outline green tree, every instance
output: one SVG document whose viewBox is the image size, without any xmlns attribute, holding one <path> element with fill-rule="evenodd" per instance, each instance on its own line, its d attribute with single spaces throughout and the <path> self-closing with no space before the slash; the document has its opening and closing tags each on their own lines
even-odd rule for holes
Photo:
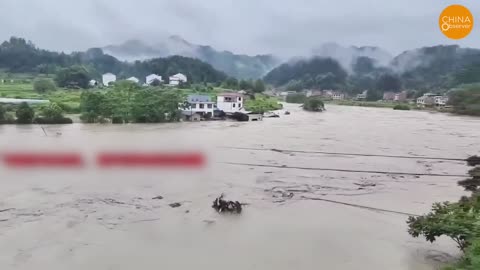
<svg viewBox="0 0 480 270">
<path fill-rule="evenodd" d="M 480 86 L 474 86 L 464 89 L 455 91 L 450 95 L 449 104 L 453 106 L 454 112 L 460 114 L 475 115 L 480 116 Z"/>
<path fill-rule="evenodd" d="M 311 97 L 306 99 L 303 105 L 303 109 L 309 111 L 314 111 L 316 112 L 325 110 L 323 101 L 318 97 Z"/>
<path fill-rule="evenodd" d="M 80 100 L 81 120 L 87 123 L 94 123 L 101 122 L 102 117 L 106 114 L 105 109 L 106 111 L 105 105 L 106 101 L 105 97 L 102 93 L 98 92 L 92 92 L 88 91 L 81 94 Z"/>
<path fill-rule="evenodd" d="M 446 269 L 469 270 L 479 269 L 480 263 L 480 193 L 478 188 L 480 185 L 480 159 L 477 155 L 467 159 L 468 166 L 478 166 L 468 172 L 470 177 L 457 183 L 466 190 L 472 192 L 470 196 L 464 196 L 457 202 L 434 203 L 431 212 L 423 216 L 409 217 L 407 221 L 409 228 L 408 232 L 414 237 L 424 236 L 427 241 L 434 242 L 439 236 L 447 236 L 454 240 L 459 248 L 465 252 L 464 257 L 455 265 Z"/>
<path fill-rule="evenodd" d="M 286 100 L 287 103 L 292 103 L 303 104 L 306 100 L 307 98 L 305 94 L 300 94 L 296 93 L 298 94 L 293 94 L 287 95 Z"/>
<path fill-rule="evenodd" d="M 154 79 L 150 84 L 151 86 L 158 87 L 162 85 L 162 82 L 160 80 L 156 79 Z"/>
<path fill-rule="evenodd" d="M 248 99 L 245 104 L 245 109 L 252 112 L 256 113 L 260 113 L 262 114 L 269 111 L 278 110 L 282 108 L 282 105 L 278 103 L 276 99 L 263 96 L 259 96 L 254 99 Z"/>
<path fill-rule="evenodd" d="M 262 80 L 258 79 L 257 81 L 256 79 L 253 90 L 255 93 L 263 93 L 266 89 L 264 82 Z"/>
<path fill-rule="evenodd" d="M 56 103 L 53 102 L 48 105 L 41 108 L 40 113 L 41 111 L 41 116 L 49 120 L 53 121 L 57 121 L 63 119 L 63 114 L 64 112 L 62 108 Z"/>
<path fill-rule="evenodd" d="M 382 93 L 388 91 L 395 92 L 399 92 L 402 86 L 402 85 L 401 81 L 399 77 L 395 75 L 386 73 L 388 74 L 384 74 L 379 77 L 376 83 L 376 89 L 381 91 Z"/>
<path fill-rule="evenodd" d="M 89 87 L 89 82 L 91 78 L 87 69 L 83 66 L 73 66 L 61 69 L 57 73 L 55 78 L 56 82 L 60 87 L 71 88 L 81 88 L 85 89 Z"/>
<path fill-rule="evenodd" d="M 3 123 L 6 119 L 6 112 L 7 112 L 5 108 L 1 103 L 0 105 L 0 123 Z"/>
<path fill-rule="evenodd" d="M 239 84 L 239 88 L 242 90 L 247 90 L 245 91 L 252 90 L 253 90 L 254 86 L 253 87 L 253 82 L 250 80 L 240 80 Z"/>
<path fill-rule="evenodd" d="M 370 89 L 372 90 L 368 90 L 367 93 L 366 100 L 369 101 L 377 101 L 382 99 L 383 97 L 382 91 L 376 90 Z"/>
<path fill-rule="evenodd" d="M 222 84 L 223 87 L 226 88 L 235 90 L 239 88 L 239 83 L 237 79 L 232 77 L 230 77 L 226 79 Z"/>
<path fill-rule="evenodd" d="M 35 80 L 33 84 L 34 91 L 38 92 L 39 93 L 44 93 L 48 91 L 54 91 L 56 90 L 56 86 L 54 82 L 51 79 L 39 78 Z"/>
<path fill-rule="evenodd" d="M 34 110 L 25 102 L 22 102 L 18 107 L 16 111 L 17 123 L 22 124 L 31 124 L 33 121 L 35 114 Z"/>
</svg>

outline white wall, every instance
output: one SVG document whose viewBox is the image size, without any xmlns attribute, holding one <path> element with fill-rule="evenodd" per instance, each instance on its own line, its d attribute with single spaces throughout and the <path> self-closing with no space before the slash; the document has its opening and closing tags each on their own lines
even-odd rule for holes
<svg viewBox="0 0 480 270">
<path fill-rule="evenodd" d="M 109 83 L 117 81 L 116 80 L 116 76 L 112 74 L 104 74 L 102 77 L 102 83 L 106 86 L 110 85 L 109 84 Z"/>
<path fill-rule="evenodd" d="M 218 96 L 217 99 L 217 107 L 218 109 L 223 111 L 226 113 L 232 113 L 240 111 L 243 107 L 243 97 L 238 97 L 236 96 L 232 97 L 233 101 L 229 102 L 225 101 L 225 97 L 223 96 Z"/>
</svg>

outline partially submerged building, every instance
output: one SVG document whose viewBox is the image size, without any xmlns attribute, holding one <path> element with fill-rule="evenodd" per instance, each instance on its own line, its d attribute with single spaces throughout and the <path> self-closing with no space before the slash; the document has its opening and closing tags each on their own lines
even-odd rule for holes
<svg viewBox="0 0 480 270">
<path fill-rule="evenodd" d="M 222 93 L 217 96 L 217 108 L 222 111 L 226 113 L 234 113 L 243 110 L 244 98 L 244 96 L 238 93 Z"/>
</svg>

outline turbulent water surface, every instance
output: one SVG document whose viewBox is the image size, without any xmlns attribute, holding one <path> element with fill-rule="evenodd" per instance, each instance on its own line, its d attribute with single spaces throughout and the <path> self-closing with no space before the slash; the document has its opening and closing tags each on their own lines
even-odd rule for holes
<svg viewBox="0 0 480 270">
<path fill-rule="evenodd" d="M 388 109 L 330 106 L 325 113 L 307 113 L 289 104 L 292 114 L 251 123 L 215 122 L 115 126 L 107 125 L 31 126 L 0 126 L 0 150 L 2 154 L 14 151 L 60 151 L 81 152 L 86 162 L 85 167 L 73 169 L 40 169 L 30 170 L 0 166 L 0 269 L 100 270 L 107 269 L 286 269 L 315 269 L 424 270 L 437 269 L 439 264 L 453 260 L 458 253 L 454 243 L 445 238 L 433 244 L 408 236 L 405 222 L 408 215 L 425 213 L 434 201 L 457 200 L 463 193 L 456 183 L 468 170 L 464 163 L 448 158 L 463 158 L 480 152 L 480 119 L 412 111 L 395 111 Z M 98 168 L 95 164 L 95 154 L 112 149 L 126 151 L 204 151 L 208 158 L 208 166 L 201 170 L 163 170 L 152 168 Z M 247 204 L 241 215 L 220 215 L 211 208 L 212 201 L 221 194 Z M 417 157 L 413 158 L 349 155 L 344 153 Z M 420 158 L 425 156 L 447 158 L 447 160 Z M 168 205 L 179 202 L 181 206 L 174 209 Z"/>
</svg>

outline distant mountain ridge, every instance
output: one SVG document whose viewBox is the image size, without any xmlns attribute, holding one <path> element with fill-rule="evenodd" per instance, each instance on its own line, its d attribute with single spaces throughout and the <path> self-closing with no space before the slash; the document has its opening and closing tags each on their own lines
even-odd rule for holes
<svg viewBox="0 0 480 270">
<path fill-rule="evenodd" d="M 105 53 L 120 59 L 128 61 L 144 60 L 161 57 L 165 57 L 177 55 L 199 59 L 210 64 L 215 68 L 226 73 L 230 76 L 242 79 L 255 79 L 261 77 L 280 63 L 279 59 L 271 55 L 260 55 L 252 56 L 237 54 L 227 51 L 219 51 L 209 46 L 197 45 L 189 42 L 178 36 L 171 36 L 161 42 L 151 45 L 149 45 L 139 40 L 131 40 L 119 45 L 111 45 L 101 48 Z"/>
<path fill-rule="evenodd" d="M 390 53 L 381 48 L 373 46 L 363 46 L 359 47 L 355 46 L 346 47 L 330 42 L 314 48 L 311 51 L 311 56 L 328 58 L 332 58 L 341 64 L 343 68 L 349 72 L 353 71 L 352 70 L 352 66 L 356 61 L 360 57 L 367 57 L 375 60 L 376 65 L 381 66 L 388 66 L 391 61 L 392 61 L 393 57 Z"/>
<path fill-rule="evenodd" d="M 314 88 L 347 90 L 352 93 L 368 89 L 394 90 L 407 89 L 425 91 L 442 91 L 463 84 L 480 83 L 480 49 L 462 48 L 457 45 L 440 45 L 415 49 L 406 51 L 392 58 L 381 49 L 373 47 L 342 47 L 335 44 L 326 44 L 312 53 L 313 56 L 295 59 L 281 65 L 270 72 L 264 77 L 265 81 L 279 87 L 283 87 L 298 90 L 304 88 Z"/>
<path fill-rule="evenodd" d="M 183 73 L 188 77 L 188 81 L 192 83 L 219 83 L 223 81 L 227 78 L 226 74 L 213 68 L 211 65 L 198 59 L 181 56 L 173 56 L 162 58 L 155 58 L 143 61 L 138 61 L 131 63 L 121 61 L 114 57 L 104 53 L 102 49 L 98 48 L 92 48 L 84 52 L 74 52 L 70 54 L 61 53 L 39 49 L 33 43 L 22 38 L 11 37 L 11 39 L 0 44 L 0 70 L 4 72 L 15 73 L 26 73 L 55 74 L 63 68 L 79 65 L 88 69 L 89 74 L 92 78 L 99 79 L 103 73 L 110 72 L 116 74 L 118 79 L 125 79 L 129 77 L 134 76 L 144 81 L 145 76 L 154 73 L 160 75 L 166 79 L 170 76 L 179 73 Z M 134 48 L 138 45 L 133 42 Z"/>
</svg>

